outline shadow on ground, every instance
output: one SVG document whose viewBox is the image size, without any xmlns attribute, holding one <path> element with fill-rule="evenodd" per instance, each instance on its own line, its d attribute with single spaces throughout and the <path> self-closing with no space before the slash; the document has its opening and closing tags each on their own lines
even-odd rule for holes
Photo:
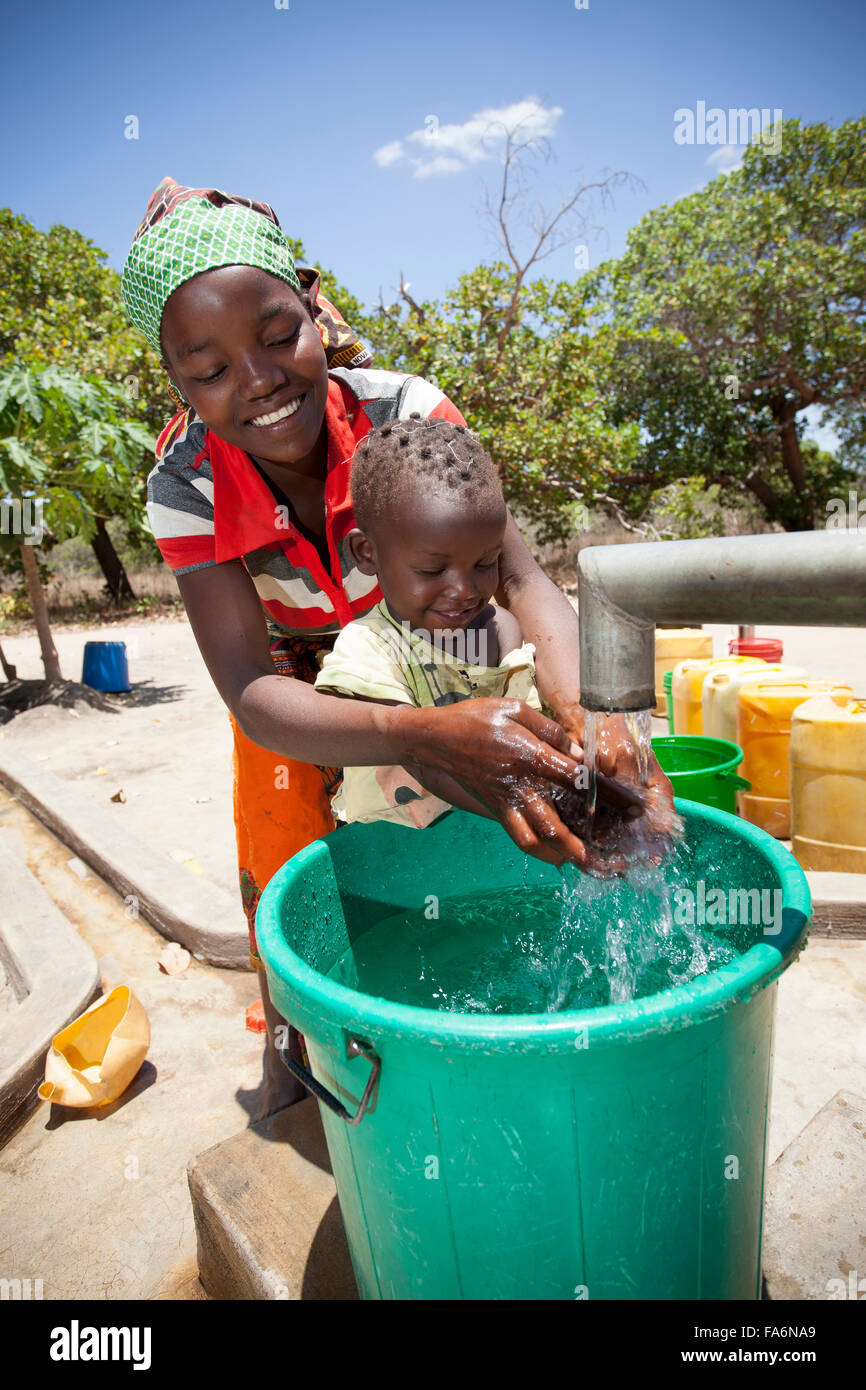
<svg viewBox="0 0 866 1390">
<path fill-rule="evenodd" d="M 17 715 L 36 708 L 48 705 L 73 709 L 82 704 L 101 712 L 121 713 L 125 709 L 150 706 L 178 701 L 187 693 L 187 687 L 180 685 L 155 685 L 149 680 L 136 683 L 130 691 L 113 694 L 99 691 L 79 682 L 16 679 L 0 685 L 0 724 L 8 723 Z"/>
<path fill-rule="evenodd" d="M 305 1264 L 300 1301 L 343 1300 L 357 1300 L 359 1296 L 353 1270 L 338 1200 L 335 1196 L 325 1212 L 318 1227 Z"/>
<path fill-rule="evenodd" d="M 151 1062 L 146 1060 L 132 1082 L 118 1099 L 105 1106 L 77 1107 L 64 1106 L 52 1103 L 50 1116 L 45 1126 L 46 1131 L 54 1131 L 67 1122 L 86 1120 L 105 1120 L 134 1100 L 144 1091 L 154 1084 L 157 1078 L 157 1069 Z"/>
<path fill-rule="evenodd" d="M 178 701 L 188 693 L 188 687 L 181 685 L 154 685 L 151 679 L 135 683 L 130 691 L 114 696 L 111 702 L 111 706 L 114 710 L 150 706 Z"/>
</svg>

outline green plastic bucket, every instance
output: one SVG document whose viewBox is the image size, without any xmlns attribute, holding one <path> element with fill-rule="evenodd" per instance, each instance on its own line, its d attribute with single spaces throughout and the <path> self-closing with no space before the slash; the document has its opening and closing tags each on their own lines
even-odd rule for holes
<svg viewBox="0 0 866 1390">
<path fill-rule="evenodd" d="M 497 823 L 454 810 L 423 831 L 382 822 L 349 826 L 302 849 L 267 885 L 257 912 L 257 937 L 273 1001 L 305 1037 L 358 1288 L 363 1299 L 757 1299 L 760 1295 L 760 1241 L 777 978 L 803 945 L 811 906 L 805 876 L 791 855 L 765 832 L 716 810 L 680 800 L 696 879 L 781 893 L 779 929 L 771 936 L 756 928 L 754 944 L 722 968 L 686 984 L 630 1003 L 544 1015 L 469 1015 L 416 1008 L 349 989 L 324 975 L 364 930 L 400 909 L 426 914 L 431 897 L 561 882 L 557 869 L 522 854 Z"/>
<path fill-rule="evenodd" d="M 675 795 L 736 815 L 737 790 L 751 790 L 751 782 L 737 774 L 736 770 L 743 761 L 743 751 L 730 741 L 694 735 L 673 735 L 652 738 L 652 748 L 662 769 L 671 781 Z"/>
<path fill-rule="evenodd" d="M 665 696 L 669 735 L 675 735 L 672 690 L 673 670 L 664 673 L 663 681 Z"/>
</svg>

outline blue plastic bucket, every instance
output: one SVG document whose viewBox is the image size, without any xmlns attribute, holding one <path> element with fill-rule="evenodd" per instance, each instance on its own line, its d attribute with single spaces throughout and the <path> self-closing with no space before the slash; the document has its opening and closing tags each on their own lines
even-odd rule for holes
<svg viewBox="0 0 866 1390">
<path fill-rule="evenodd" d="M 82 674 L 82 683 L 100 691 L 113 692 L 129 691 L 131 688 L 129 679 L 126 646 L 124 642 L 116 641 L 91 641 L 85 643 Z"/>
</svg>

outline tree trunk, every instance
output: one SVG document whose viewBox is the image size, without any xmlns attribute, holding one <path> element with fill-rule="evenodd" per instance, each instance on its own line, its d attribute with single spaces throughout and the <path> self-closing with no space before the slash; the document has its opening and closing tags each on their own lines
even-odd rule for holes
<svg viewBox="0 0 866 1390">
<path fill-rule="evenodd" d="M 16 679 L 17 671 L 15 667 L 9 664 L 6 658 L 1 645 L 0 646 L 0 663 L 7 681 L 12 681 Z"/>
<path fill-rule="evenodd" d="M 757 469 L 752 469 L 744 480 L 746 488 L 751 491 L 764 507 L 768 515 L 768 520 L 776 520 L 780 502 L 779 496 L 775 491 L 760 475 Z"/>
<path fill-rule="evenodd" d="M 786 531 L 793 532 L 813 529 L 814 523 L 812 504 L 807 489 L 806 470 L 796 426 L 797 405 L 783 396 L 770 399 L 770 408 L 779 428 L 779 442 L 783 466 L 792 486 L 794 496 L 791 502 L 783 504 L 778 512 L 770 511 L 770 519 L 780 521 Z"/>
<path fill-rule="evenodd" d="M 103 518 L 97 518 L 97 531 L 91 542 L 92 548 L 100 564 L 111 597 L 117 602 L 123 599 L 135 599 L 134 593 L 124 567 L 115 549 Z"/>
<path fill-rule="evenodd" d="M 33 545 L 22 544 L 20 548 L 23 568 L 27 583 L 29 596 L 39 639 L 46 680 L 50 683 L 63 681 L 57 652 L 53 642 L 44 592 L 39 574 Z"/>
<path fill-rule="evenodd" d="M 783 463 L 796 493 L 802 493 L 805 489 L 805 469 L 795 422 L 796 410 L 793 402 L 786 400 L 772 402 L 773 415 L 781 427 L 780 436 Z"/>
</svg>

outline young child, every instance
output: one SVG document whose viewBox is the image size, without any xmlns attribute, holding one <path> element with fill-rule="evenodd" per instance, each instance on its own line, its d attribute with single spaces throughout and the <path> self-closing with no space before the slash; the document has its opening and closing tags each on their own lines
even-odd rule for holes
<svg viewBox="0 0 866 1390">
<path fill-rule="evenodd" d="M 499 558 L 508 517 L 496 465 L 465 426 L 414 417 L 373 429 L 358 446 L 351 471 L 351 490 L 358 529 L 347 538 L 360 572 L 377 576 L 384 599 L 373 610 L 343 628 L 316 679 L 316 689 L 330 694 L 417 706 L 446 705 L 468 698 L 503 697 L 520 699 L 541 710 L 534 682 L 534 646 L 523 642 L 517 621 L 508 611 L 490 603 L 499 585 Z M 331 803 L 339 821 L 391 820 L 422 829 L 455 805 L 487 816 L 491 812 L 445 772 L 424 770 L 424 786 L 418 779 L 419 768 L 346 767 L 343 784 Z"/>
</svg>

